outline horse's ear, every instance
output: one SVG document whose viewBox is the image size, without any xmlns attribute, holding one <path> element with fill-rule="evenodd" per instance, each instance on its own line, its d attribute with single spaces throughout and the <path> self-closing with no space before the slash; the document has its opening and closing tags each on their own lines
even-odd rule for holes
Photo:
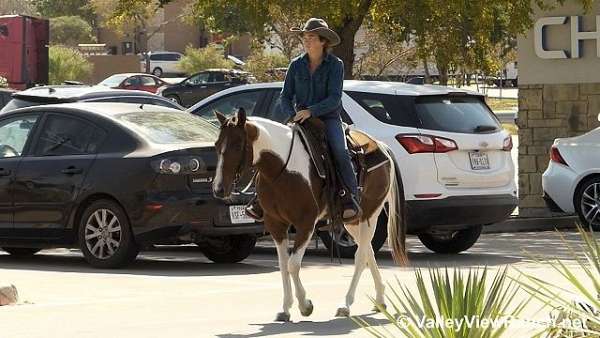
<svg viewBox="0 0 600 338">
<path fill-rule="evenodd" d="M 246 113 L 244 109 L 245 108 L 240 107 L 238 108 L 237 117 L 237 126 L 243 127 L 245 125 L 246 121 Z"/>
<path fill-rule="evenodd" d="M 218 120 L 220 122 L 221 126 L 225 125 L 226 121 L 227 123 L 227 118 L 221 113 L 215 110 L 214 113 L 214 114 Z"/>
</svg>

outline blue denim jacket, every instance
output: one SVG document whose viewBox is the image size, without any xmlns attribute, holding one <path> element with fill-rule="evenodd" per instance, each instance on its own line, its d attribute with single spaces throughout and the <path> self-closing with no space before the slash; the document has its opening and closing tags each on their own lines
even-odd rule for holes
<svg viewBox="0 0 600 338">
<path fill-rule="evenodd" d="M 339 117 L 340 113 L 341 102 L 344 73 L 343 61 L 328 52 L 322 62 L 312 75 L 310 75 L 308 54 L 305 53 L 292 60 L 288 68 L 285 79 L 284 86 L 280 95 L 281 99 L 281 106 L 284 113 L 290 116 L 295 115 L 296 111 L 295 106 L 301 109 L 308 109 L 313 116 L 325 119 Z"/>
</svg>

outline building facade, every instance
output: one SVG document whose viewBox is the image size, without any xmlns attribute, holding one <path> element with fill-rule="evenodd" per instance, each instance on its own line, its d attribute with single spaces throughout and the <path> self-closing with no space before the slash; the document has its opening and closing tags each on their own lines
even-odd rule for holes
<svg viewBox="0 0 600 338">
<path fill-rule="evenodd" d="M 549 152 L 555 138 L 577 136 L 599 126 L 598 117 L 600 110 L 600 4 L 596 0 L 591 10 L 587 14 L 576 0 L 570 0 L 550 11 L 536 10 L 534 22 L 534 27 L 518 38 L 519 92 L 519 113 L 518 117 L 519 137 L 519 213 L 523 216 L 546 216 L 550 213 L 545 207 L 541 182 L 542 175 L 549 163 Z"/>
</svg>

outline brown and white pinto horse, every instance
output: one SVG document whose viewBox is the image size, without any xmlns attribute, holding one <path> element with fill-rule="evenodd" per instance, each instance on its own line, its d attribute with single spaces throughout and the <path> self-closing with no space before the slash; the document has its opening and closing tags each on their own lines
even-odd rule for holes
<svg viewBox="0 0 600 338">
<path fill-rule="evenodd" d="M 235 117 L 228 119 L 220 113 L 215 113 L 222 126 L 216 145 L 218 161 L 213 187 L 214 197 L 223 198 L 230 196 L 236 177 L 251 165 L 258 171 L 257 192 L 264 214 L 265 229 L 270 233 L 276 244 L 280 269 L 283 282 L 283 311 L 276 316 L 276 321 L 290 321 L 290 307 L 293 303 L 292 280 L 302 316 L 309 316 L 313 310 L 312 302 L 307 297 L 299 275 L 302 258 L 318 221 L 326 215 L 326 195 L 324 191 L 324 182 L 317 174 L 302 142 L 293 142 L 293 129 L 288 126 L 262 118 L 247 119 L 244 110 L 240 109 Z M 390 158 L 385 164 L 368 173 L 365 177 L 361 203 L 362 217 L 353 224 L 344 225 L 359 246 L 356 253 L 354 274 L 343 305 L 338 308 L 336 316 L 349 316 L 359 278 L 365 268 L 369 266 L 375 285 L 377 303 L 384 305 L 384 287 L 371 244 L 378 216 L 388 202 L 388 237 L 395 261 L 404 265 L 407 261 L 405 250 L 405 228 L 398 229 L 397 219 L 398 205 L 398 187 L 393 160 L 389 156 L 388 151 L 383 152 Z M 288 230 L 291 224 L 296 228 L 296 234 L 292 250 L 288 253 Z M 378 143 L 379 147 L 385 150 L 385 145 Z"/>
</svg>

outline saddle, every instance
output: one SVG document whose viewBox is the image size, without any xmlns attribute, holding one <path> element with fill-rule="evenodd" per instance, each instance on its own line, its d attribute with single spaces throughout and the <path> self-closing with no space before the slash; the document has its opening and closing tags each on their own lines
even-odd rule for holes
<svg viewBox="0 0 600 338">
<path fill-rule="evenodd" d="M 328 205 L 331 212 L 330 216 L 334 217 L 338 215 L 341 208 L 339 196 L 347 191 L 339 174 L 335 167 L 334 161 L 329 149 L 326 137 L 324 122 L 317 118 L 309 118 L 302 124 L 296 124 L 299 136 L 308 152 L 314 167 L 319 177 L 325 180 Z M 366 133 L 356 130 L 351 130 L 348 125 L 344 125 L 344 130 L 346 137 L 346 142 L 349 153 L 355 169 L 355 174 L 357 177 L 359 196 L 357 196 L 359 202 L 364 186 L 364 182 L 366 174 L 387 163 L 389 160 L 383 150 L 378 146 L 376 141 Z"/>
</svg>

